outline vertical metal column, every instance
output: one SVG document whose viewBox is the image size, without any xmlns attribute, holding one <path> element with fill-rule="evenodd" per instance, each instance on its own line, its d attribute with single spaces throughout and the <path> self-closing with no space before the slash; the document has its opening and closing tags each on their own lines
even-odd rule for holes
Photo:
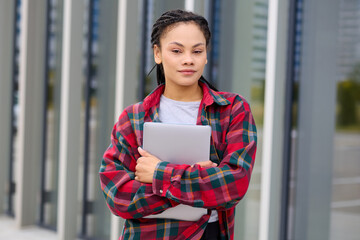
<svg viewBox="0 0 360 240">
<path fill-rule="evenodd" d="M 336 71 L 339 7 L 339 1 L 317 0 L 319 1 L 306 1 L 303 7 L 303 27 L 299 89 L 298 132 L 298 140 L 296 159 L 295 207 L 294 232 L 293 240 L 308 239 L 326 240 L 330 238 L 330 220 L 332 192 L 333 137 L 335 126 L 336 86 Z"/>
<path fill-rule="evenodd" d="M 94 8 L 94 0 L 88 0 L 88 15 L 87 38 L 87 42 L 86 71 L 85 94 L 85 122 L 84 133 L 83 172 L 83 184 L 82 203 L 82 207 L 81 236 L 87 236 L 87 215 L 89 211 L 88 190 L 88 186 L 89 178 L 88 180 L 89 172 L 89 160 L 90 142 L 91 130 L 89 126 L 91 118 L 90 114 L 91 94 L 91 83 L 93 75 L 93 55 L 92 50 L 94 30 L 93 20 Z"/>
<path fill-rule="evenodd" d="M 91 211 L 92 221 L 88 221 L 88 237 L 99 238 L 108 239 L 110 235 L 111 215 L 104 201 L 104 195 L 102 194 L 99 179 L 99 165 L 105 150 L 108 146 L 109 142 L 110 130 L 114 124 L 114 119 L 113 112 L 114 112 L 115 98 L 116 60 L 117 24 L 118 0 L 110 0 L 105 1 L 98 1 L 98 20 L 96 21 L 99 27 L 96 33 L 98 37 L 97 43 L 99 47 L 98 52 L 94 52 L 97 67 L 96 76 L 97 85 L 96 86 L 96 116 L 93 115 L 97 123 L 95 128 L 93 129 L 97 144 L 92 151 L 95 156 L 94 160 L 90 159 L 89 179 L 91 188 L 89 188 L 89 198 L 92 202 L 92 207 Z"/>
<path fill-rule="evenodd" d="M 11 141 L 13 123 L 11 115 L 12 111 L 11 109 L 12 105 L 12 90 L 13 78 L 14 40 L 15 18 L 15 8 L 16 2 L 12 0 L 6 0 L 4 1 L 0 1 L 0 31 L 2 35 L 0 39 L 0 111 L 1 114 L 0 119 L 0 178 L 0 214 L 5 213 L 4 205 L 5 207 L 5 195 L 8 199 L 11 196 L 10 189 L 6 190 L 6 185 L 8 185 L 10 181 L 8 181 L 10 175 L 8 166 L 10 165 L 9 158 L 11 154 Z M 9 202 L 10 205 L 11 200 Z"/>
<path fill-rule="evenodd" d="M 59 164 L 59 181 L 58 204 L 58 214 L 57 227 L 60 240 L 76 239 L 77 235 L 78 199 L 78 181 L 79 169 L 80 147 L 80 118 L 82 95 L 82 82 L 83 58 L 82 54 L 83 46 L 83 13 L 85 9 L 83 1 L 64 0 L 63 34 L 62 49 L 63 50 L 62 63 L 62 67 L 60 123 L 60 141 Z"/>
<path fill-rule="evenodd" d="M 262 164 L 261 194 L 260 207 L 259 240 L 279 240 L 281 199 L 283 152 L 284 121 L 285 103 L 284 104 L 285 95 L 287 55 L 288 4 L 288 0 L 275 0 L 269 2 L 267 42 L 266 69 L 265 109 L 264 118 Z"/>
<path fill-rule="evenodd" d="M 45 34 L 46 32 L 45 42 L 45 46 L 44 77 L 43 94 L 44 98 L 43 107 L 43 124 L 42 141 L 42 145 L 41 170 L 41 181 L 40 186 L 41 184 L 40 201 L 40 215 L 39 224 L 44 225 L 44 217 L 45 211 L 44 213 L 46 198 L 45 181 L 46 167 L 47 139 L 47 103 L 48 95 L 49 73 L 49 67 L 48 63 L 49 59 L 49 52 L 50 30 L 51 20 L 50 16 L 51 6 L 50 0 L 46 0 L 46 27 Z"/>
<path fill-rule="evenodd" d="M 225 89 L 221 89 L 221 82 L 224 82 L 218 80 L 218 71 L 219 59 L 215 59 L 220 56 L 218 55 L 216 56 L 215 52 L 219 52 L 220 48 L 220 44 L 221 38 L 219 30 L 221 23 L 220 20 L 219 21 L 222 9 L 220 1 L 216 0 L 211 0 L 209 4 L 209 19 L 207 19 L 209 24 L 210 30 L 212 34 L 210 46 L 210 50 L 208 56 L 208 63 L 206 67 L 206 79 L 212 84 L 216 87 L 219 87 L 220 91 Z M 227 4 L 228 6 L 232 4 Z M 221 29 L 224 30 L 226 29 Z"/>
<path fill-rule="evenodd" d="M 8 204 L 6 212 L 9 216 L 14 216 L 14 196 L 16 189 L 13 171 L 14 167 L 15 157 L 15 147 L 14 149 L 15 141 L 15 135 L 18 130 L 18 121 L 15 117 L 15 98 L 18 97 L 15 92 L 18 87 L 18 71 L 18 67 L 16 58 L 18 57 L 17 52 L 17 43 L 16 45 L 18 34 L 17 30 L 18 18 L 19 0 L 14 3 L 15 5 L 13 10 L 14 16 L 13 14 L 14 23 L 12 36 L 13 36 L 12 57 L 12 75 L 11 98 L 11 124 L 10 128 L 12 132 L 11 131 L 9 142 L 9 148 L 8 163 L 9 161 L 8 168 L 8 194 L 7 198 Z"/>
<path fill-rule="evenodd" d="M 19 98 L 20 113 L 19 114 L 19 129 L 18 136 L 19 140 L 16 173 L 17 186 L 16 219 L 17 226 L 21 227 L 37 223 L 38 211 L 38 203 L 37 199 L 40 189 L 40 163 L 42 148 L 42 138 L 43 124 L 42 113 L 44 97 L 43 94 L 43 88 L 45 61 L 45 47 L 46 11 L 46 2 L 43 0 L 25 0 L 21 2 L 21 24 L 20 47 Z"/>
<path fill-rule="evenodd" d="M 296 23 L 297 0 L 289 0 L 288 40 L 287 61 L 285 100 L 284 126 L 283 155 L 282 182 L 281 205 L 280 230 L 279 239 L 286 240 L 288 235 L 289 203 L 290 170 L 291 160 L 292 138 L 291 136 L 293 116 L 292 111 L 294 91 L 293 87 L 294 85 L 295 49 L 295 45 Z"/>
<path fill-rule="evenodd" d="M 141 17 L 141 24 L 142 30 L 140 34 L 141 36 L 141 50 L 140 55 L 141 53 L 140 62 L 140 70 L 138 94 L 138 99 L 141 100 L 145 97 L 145 87 L 147 74 L 146 69 L 147 69 L 146 62 L 148 58 L 148 51 L 147 46 L 149 45 L 145 42 L 149 40 L 147 34 L 147 26 L 148 16 L 149 4 L 149 0 L 144 0 L 143 2 L 142 0 Z"/>
<path fill-rule="evenodd" d="M 138 11 L 138 2 L 134 1 L 120 0 L 118 7 L 118 24 L 117 47 L 117 65 L 115 95 L 116 96 L 115 103 L 115 112 L 114 117 L 116 121 L 125 107 L 137 101 L 137 93 L 136 95 L 137 82 L 133 79 L 138 79 L 137 58 L 132 50 L 137 48 L 138 29 L 137 27 L 139 14 Z M 116 240 L 120 237 L 120 232 L 122 228 L 123 220 L 119 217 L 112 215 L 111 224 L 111 240 Z"/>
</svg>

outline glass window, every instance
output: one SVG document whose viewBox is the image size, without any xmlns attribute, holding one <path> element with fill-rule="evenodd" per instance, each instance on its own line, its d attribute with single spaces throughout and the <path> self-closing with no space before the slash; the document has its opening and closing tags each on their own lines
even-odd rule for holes
<svg viewBox="0 0 360 240">
<path fill-rule="evenodd" d="M 339 53 L 338 51 L 337 86 L 336 117 L 336 125 L 334 137 L 334 152 L 332 182 L 331 217 L 331 224 L 330 233 L 331 239 L 355 240 L 359 238 L 360 234 L 360 160 L 360 56 L 360 0 L 341 0 L 339 11 L 338 37 Z"/>
<path fill-rule="evenodd" d="M 14 206 L 16 201 L 16 192 L 15 179 L 17 179 L 16 172 L 17 167 L 16 166 L 17 162 L 16 162 L 18 150 L 17 148 L 18 136 L 18 129 L 19 125 L 18 122 L 20 109 L 19 102 L 19 63 L 20 41 L 20 29 L 21 11 L 20 9 L 21 5 L 21 1 L 17 0 L 15 4 L 15 16 L 14 37 L 15 41 L 14 48 L 13 76 L 12 101 L 12 132 L 10 141 L 11 155 L 9 159 L 9 171 L 8 190 L 7 209 L 7 213 L 12 216 L 16 215 L 16 210 Z"/>
<path fill-rule="evenodd" d="M 145 36 L 141 41 L 145 41 L 144 46 L 144 51 L 142 52 L 140 57 L 145 59 L 143 69 L 144 67 L 144 72 L 145 80 L 143 88 L 144 94 L 140 94 L 140 98 L 147 95 L 157 86 L 156 73 L 156 68 L 152 71 L 150 75 L 147 75 L 155 64 L 153 56 L 153 52 L 151 44 L 151 36 L 152 26 L 155 21 L 160 17 L 160 15 L 166 11 L 173 9 L 183 9 L 185 4 L 184 0 L 175 1 L 159 0 L 151 0 L 147 1 L 144 1 L 144 3 L 147 3 L 146 6 L 141 6 L 145 8 L 146 14 L 147 19 L 142 19 L 143 23 L 147 25 L 141 27 L 146 31 L 138 34 L 145 34 Z"/>
<path fill-rule="evenodd" d="M 80 183 L 82 194 L 81 200 L 82 206 L 82 219 L 80 229 L 81 236 L 86 238 L 97 239 L 110 239 L 111 214 L 106 204 L 100 187 L 98 171 L 103 154 L 109 143 L 109 134 L 114 124 L 114 117 L 116 66 L 117 20 L 118 0 L 101 1 L 94 0 L 87 1 L 88 11 L 86 21 L 87 28 L 84 40 L 85 48 L 85 52 L 84 56 L 87 56 L 87 63 L 84 70 L 85 75 L 82 121 L 84 151 L 82 156 L 80 169 L 83 179 Z"/>
<path fill-rule="evenodd" d="M 288 232 L 288 239 L 331 239 L 354 240 L 359 238 L 360 208 L 360 60 L 360 0 L 341 0 L 327 5 L 314 11 L 321 3 L 297 0 L 296 20 L 294 42 L 294 65 L 292 69 L 294 73 L 293 104 L 293 122 L 290 177 L 289 181 Z M 319 113 L 326 115 L 327 119 L 322 117 Z M 331 70 L 328 66 L 335 66 Z M 310 74 L 308 70 L 314 70 Z M 330 57 L 327 55 L 331 51 Z"/>
<path fill-rule="evenodd" d="M 290 162 L 290 167 L 288 175 L 289 176 L 288 181 L 290 182 L 288 186 L 288 204 L 286 212 L 287 221 L 285 224 L 288 226 L 283 226 L 283 230 L 285 233 L 280 234 L 286 234 L 287 239 L 293 239 L 294 231 L 294 210 L 296 202 L 295 201 L 295 194 L 296 168 L 296 156 L 298 140 L 298 118 L 299 96 L 300 67 L 301 65 L 301 51 L 302 45 L 301 40 L 303 24 L 303 15 L 302 0 L 294 1 L 295 3 L 294 10 L 293 14 L 295 19 L 294 24 L 295 32 L 294 30 L 293 51 L 292 56 L 293 65 L 291 71 L 292 80 L 290 78 L 292 89 L 291 88 L 292 93 L 290 94 L 292 98 L 291 109 L 290 117 L 292 122 L 290 123 L 291 127 L 290 134 L 291 143 L 285 144 L 290 148 L 289 152 Z"/>
<path fill-rule="evenodd" d="M 250 185 L 245 197 L 236 207 L 235 232 L 235 239 L 258 239 L 258 231 L 261 186 L 262 144 L 262 137 L 264 105 L 266 56 L 267 32 L 268 0 L 256 0 L 254 1 L 240 1 L 222 2 L 215 11 L 221 15 L 217 18 L 219 29 L 213 33 L 215 38 L 218 37 L 219 44 L 218 75 L 215 75 L 214 81 L 219 85 L 219 90 L 233 92 L 241 94 L 250 104 L 252 112 L 254 116 L 258 132 L 258 142 L 257 151 L 254 169 L 252 173 Z"/>
<path fill-rule="evenodd" d="M 56 229 L 57 221 L 58 180 L 59 150 L 59 136 L 60 114 L 61 67 L 62 17 L 62 1 L 56 0 L 50 0 L 48 8 L 48 14 L 47 51 L 47 61 L 46 65 L 47 71 L 47 77 L 46 81 L 47 87 L 47 97 L 46 102 L 45 119 L 44 154 L 42 162 L 42 173 L 40 209 L 40 224 L 51 229 Z"/>
</svg>

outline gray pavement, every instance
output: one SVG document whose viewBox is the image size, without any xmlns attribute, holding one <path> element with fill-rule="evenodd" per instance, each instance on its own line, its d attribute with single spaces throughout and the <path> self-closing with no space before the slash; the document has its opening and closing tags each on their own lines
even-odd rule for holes
<svg viewBox="0 0 360 240">
<path fill-rule="evenodd" d="M 14 219 L 4 215 L 0 215 L 0 240 L 53 240 L 57 239 L 57 235 L 55 232 L 34 226 L 26 227 L 27 228 L 18 229 L 16 226 L 15 220 Z"/>
</svg>

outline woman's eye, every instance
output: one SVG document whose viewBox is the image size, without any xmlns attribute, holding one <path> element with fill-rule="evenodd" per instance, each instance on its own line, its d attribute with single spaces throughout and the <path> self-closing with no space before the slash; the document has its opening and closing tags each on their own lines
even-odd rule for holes
<svg viewBox="0 0 360 240">
<path fill-rule="evenodd" d="M 175 53 L 180 53 L 180 50 L 178 49 L 173 49 L 172 52 Z"/>
<path fill-rule="evenodd" d="M 202 50 L 195 50 L 194 53 L 197 54 L 201 54 L 202 52 Z"/>
</svg>

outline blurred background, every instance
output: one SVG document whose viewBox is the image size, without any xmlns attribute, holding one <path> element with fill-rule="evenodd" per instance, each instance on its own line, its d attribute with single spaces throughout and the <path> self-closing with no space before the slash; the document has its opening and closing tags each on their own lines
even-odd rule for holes
<svg viewBox="0 0 360 240">
<path fill-rule="evenodd" d="M 117 239 L 122 229 L 123 220 L 112 216 L 105 203 L 99 184 L 98 172 L 103 154 L 110 142 L 111 129 L 123 108 L 144 98 L 156 85 L 155 72 L 148 74 L 154 64 L 150 39 L 152 24 L 164 11 L 177 8 L 191 10 L 208 18 L 212 34 L 212 39 L 204 76 L 220 90 L 239 93 L 249 100 L 258 130 L 259 140 L 257 156 L 248 193 L 236 208 L 235 239 L 307 239 L 312 240 L 329 239 L 354 240 L 360 237 L 360 0 L 249 0 L 245 1 L 227 0 L 76 0 L 0 0 L 0 233 L 0 239 L 9 239 L 4 234 L 11 229 L 18 233 L 30 225 L 52 232 L 55 239 Z"/>
</svg>

